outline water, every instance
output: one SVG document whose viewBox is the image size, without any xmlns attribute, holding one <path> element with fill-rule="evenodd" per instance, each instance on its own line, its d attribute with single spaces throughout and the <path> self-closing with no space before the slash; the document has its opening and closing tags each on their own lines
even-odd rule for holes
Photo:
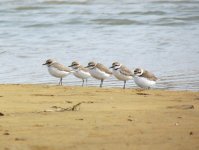
<svg viewBox="0 0 199 150">
<path fill-rule="evenodd" d="M 52 0 L 0 0 L 0 69 L 0 83 L 41 83 L 54 84 L 58 83 L 58 79 L 51 77 L 48 73 L 46 68 L 41 65 L 47 58 L 53 58 L 66 65 L 70 65 L 72 61 L 77 60 L 84 65 L 93 60 L 102 63 L 107 66 L 111 65 L 113 61 L 118 61 L 133 69 L 137 67 L 141 67 L 151 71 L 160 79 L 157 84 L 157 88 L 176 90 L 190 90 L 199 91 L 199 1 L 197 0 L 113 0 Z M 104 82 L 104 85 L 108 87 L 121 87 L 124 82 L 118 81 L 113 77 Z M 64 85 L 81 85 L 81 81 L 71 75 L 64 79 Z M 100 82 L 90 78 L 88 84 L 91 86 L 98 86 Z M 132 80 L 127 83 L 127 87 L 136 87 Z"/>
</svg>

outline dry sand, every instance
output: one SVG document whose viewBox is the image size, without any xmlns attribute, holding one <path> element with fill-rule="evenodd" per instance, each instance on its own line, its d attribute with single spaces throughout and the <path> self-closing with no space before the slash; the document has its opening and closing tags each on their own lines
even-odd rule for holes
<svg viewBox="0 0 199 150">
<path fill-rule="evenodd" d="M 199 92 L 175 91 L 151 90 L 140 91 L 135 89 L 117 89 L 113 88 L 79 87 L 74 87 L 38 85 L 0 85 L 0 150 L 199 150 Z M 78 104 L 80 104 L 76 107 L 72 107 Z"/>
</svg>

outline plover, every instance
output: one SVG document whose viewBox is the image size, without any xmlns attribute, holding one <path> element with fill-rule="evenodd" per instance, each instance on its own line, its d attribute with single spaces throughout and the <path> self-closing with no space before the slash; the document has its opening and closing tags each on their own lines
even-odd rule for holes
<svg viewBox="0 0 199 150">
<path fill-rule="evenodd" d="M 127 68 L 127 67 L 123 65 L 118 62 L 114 62 L 110 68 L 114 69 L 113 70 L 113 75 L 119 80 L 124 81 L 123 89 L 125 89 L 126 81 L 132 79 L 133 79 L 133 72 Z"/>
<path fill-rule="evenodd" d="M 157 78 L 155 75 L 146 70 L 140 68 L 136 68 L 134 71 L 134 80 L 136 84 L 140 87 L 145 89 L 149 89 L 154 85 L 156 84 Z"/>
<path fill-rule="evenodd" d="M 89 73 L 90 71 L 91 76 L 99 80 L 101 80 L 100 87 L 102 87 L 103 83 L 104 80 L 112 75 L 112 72 L 107 68 L 103 65 L 99 63 L 91 62 L 89 62 L 87 67 L 85 68 L 89 68 Z"/>
<path fill-rule="evenodd" d="M 78 78 L 82 79 L 82 86 L 84 86 L 84 81 L 85 79 L 87 84 L 87 80 L 90 76 L 91 78 L 91 76 L 88 69 L 79 64 L 79 62 L 75 61 L 73 61 L 71 65 L 67 67 L 72 67 L 74 76 L 76 76 Z"/>
<path fill-rule="evenodd" d="M 63 78 L 68 75 L 70 74 L 71 70 L 63 65 L 61 64 L 60 64 L 54 60 L 53 59 L 49 59 L 42 65 L 47 65 L 49 73 L 53 76 L 59 78 L 60 78 L 59 85 L 62 85 L 62 78 Z"/>
</svg>

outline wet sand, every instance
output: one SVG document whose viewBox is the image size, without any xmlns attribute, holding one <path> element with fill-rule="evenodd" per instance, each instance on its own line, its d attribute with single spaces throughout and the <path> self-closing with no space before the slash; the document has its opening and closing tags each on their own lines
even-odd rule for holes
<svg viewBox="0 0 199 150">
<path fill-rule="evenodd" d="M 199 150 L 199 92 L 176 91 L 154 90 L 146 90 L 142 91 L 134 89 L 105 88 L 89 87 L 75 87 L 39 85 L 0 85 L 0 150 L 82 150 L 161 150 Z"/>
</svg>

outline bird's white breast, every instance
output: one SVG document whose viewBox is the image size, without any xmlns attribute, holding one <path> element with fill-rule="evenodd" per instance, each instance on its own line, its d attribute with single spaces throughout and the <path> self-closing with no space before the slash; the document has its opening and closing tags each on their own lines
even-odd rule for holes
<svg viewBox="0 0 199 150">
<path fill-rule="evenodd" d="M 62 71 L 61 71 L 56 68 L 52 66 L 48 67 L 48 70 L 51 75 L 58 78 L 62 78 L 70 74 L 70 72 Z"/>
<path fill-rule="evenodd" d="M 103 80 L 111 76 L 109 75 L 111 74 L 107 74 L 107 73 L 102 71 L 97 68 L 96 68 L 89 70 L 89 71 L 92 76 L 93 77 L 100 80 L 103 79 Z"/>
<path fill-rule="evenodd" d="M 91 76 L 89 72 L 86 72 L 82 70 L 75 70 L 73 73 L 76 77 L 82 79 L 86 79 L 90 77 Z"/>
<path fill-rule="evenodd" d="M 154 81 L 152 81 L 146 78 L 142 77 L 135 76 L 134 79 L 135 83 L 142 88 L 149 88 L 155 85 L 157 83 Z"/>
</svg>

